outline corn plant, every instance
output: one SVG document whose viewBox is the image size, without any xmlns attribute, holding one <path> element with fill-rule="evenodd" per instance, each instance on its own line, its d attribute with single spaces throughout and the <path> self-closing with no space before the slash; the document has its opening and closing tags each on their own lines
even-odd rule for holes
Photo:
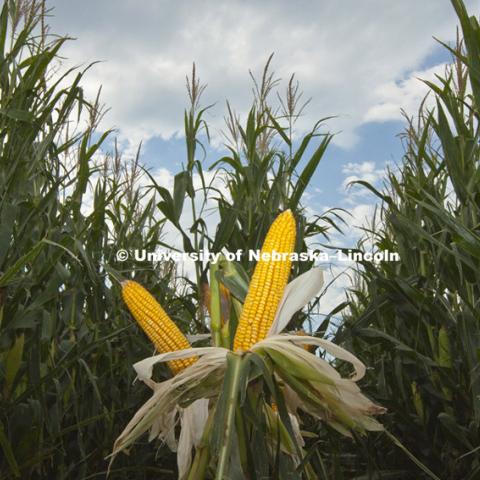
<svg viewBox="0 0 480 480">
<path fill-rule="evenodd" d="M 307 219 L 301 200 L 334 135 L 320 131 L 328 118 L 320 119 L 305 136 L 295 135 L 295 123 L 307 106 L 308 101 L 303 103 L 299 85 L 292 76 L 289 81 L 284 96 L 277 93 L 278 101 L 272 99 L 279 81 L 271 70 L 272 55 L 270 56 L 258 81 L 252 74 L 254 99 L 244 126 L 231 107 L 227 103 L 226 132 L 228 154 L 215 162 L 210 168 L 223 172 L 227 194 L 218 191 L 217 202 L 220 219 L 215 235 L 212 249 L 220 249 L 225 246 L 229 251 L 257 248 L 277 213 L 289 207 L 294 213 L 298 226 L 296 251 L 305 251 L 309 239 L 328 239 L 328 228 L 339 229 L 338 224 L 342 221 L 337 208 Z M 312 263 L 304 262 L 294 266 L 297 274 L 312 268 Z M 251 271 L 253 263 L 246 258 L 241 262 L 244 268 Z"/>
<path fill-rule="evenodd" d="M 479 356 L 480 340 L 479 294 L 480 280 L 479 190 L 480 182 L 479 118 L 480 90 L 480 28 L 477 18 L 469 16 L 461 0 L 452 0 L 464 36 L 455 47 L 445 46 L 453 55 L 453 63 L 436 82 L 427 82 L 436 105 L 430 110 L 422 103 L 417 120 L 409 119 L 403 138 L 405 149 L 404 159 L 398 170 L 389 172 L 384 191 L 380 192 L 365 184 L 381 198 L 380 222 L 369 233 L 377 248 L 400 252 L 401 259 L 399 263 L 363 264 L 357 288 L 351 293 L 351 309 L 335 339 L 371 366 L 367 393 L 387 407 L 386 425 L 419 460 L 443 479 L 474 479 L 480 476 L 479 424 L 480 400 Z M 365 453 L 356 473 L 369 473 L 365 478 L 423 478 L 421 472 L 381 440 L 371 437 L 362 445 Z"/>
<path fill-rule="evenodd" d="M 0 13 L 0 451 L 0 478 L 84 478 L 105 471 L 105 460 L 125 414 L 143 400 L 143 394 L 130 387 L 134 377 L 129 364 L 153 349 L 131 332 L 136 328 L 119 304 L 115 288 L 107 281 L 105 265 L 132 270 L 132 263 L 116 264 L 115 255 L 118 248 L 154 248 L 161 233 L 161 223 L 153 214 L 154 198 L 138 187 L 136 161 L 125 170 L 119 152 L 105 156 L 102 149 L 110 132 L 95 132 L 102 113 L 99 102 L 85 99 L 81 85 L 84 71 L 64 70 L 57 58 L 66 39 L 49 36 L 45 24 L 45 7 L 42 2 L 24 1 L 18 2 L 6 1 Z M 155 285 L 155 291 L 182 322 L 189 300 L 186 296 L 181 303 L 172 297 L 174 271 L 167 265 L 154 269 L 136 265 L 137 278 Z M 123 459 L 117 466 L 117 478 L 140 478 L 152 472 L 168 471 L 168 462 L 160 469 L 152 451 L 139 448 L 135 459 Z M 90 191 L 92 209 L 85 201 Z M 143 204 L 143 209 L 130 206 Z"/>
<path fill-rule="evenodd" d="M 183 169 L 175 176 L 173 193 L 158 185 L 151 176 L 153 187 L 162 199 L 158 207 L 167 220 L 177 229 L 183 241 L 183 251 L 190 253 L 201 248 L 217 253 L 225 249 L 231 252 L 242 250 L 245 254 L 231 269 L 240 272 L 243 285 L 255 267 L 245 252 L 257 249 L 277 214 L 288 207 L 293 211 L 297 220 L 296 251 L 302 252 L 318 246 L 319 241 L 327 239 L 330 228 L 341 231 L 341 209 L 332 209 L 320 215 L 307 217 L 301 201 L 332 138 L 332 134 L 320 132 L 327 118 L 319 120 L 307 135 L 295 136 L 295 123 L 309 102 L 303 102 L 299 86 L 292 75 L 284 97 L 277 92 L 277 103 L 272 98 L 279 83 L 271 69 L 272 56 L 270 56 L 258 81 L 251 73 L 254 88 L 252 105 L 244 126 L 227 101 L 224 135 L 228 154 L 214 161 L 207 157 L 204 142 L 209 142 L 209 127 L 203 116 L 209 107 L 201 107 L 201 96 L 207 86 L 200 82 L 194 65 L 191 77 L 186 79 L 190 105 L 185 112 L 185 133 L 187 161 Z M 196 279 L 191 284 L 193 294 L 199 301 L 197 314 L 205 332 L 208 326 L 204 314 L 209 293 L 208 276 L 210 265 L 196 262 Z M 213 213 L 218 214 L 218 223 L 214 232 L 208 231 L 205 218 Z M 293 265 L 295 276 L 313 267 L 313 262 L 299 262 Z M 192 224 L 188 227 L 182 224 L 182 215 L 187 209 L 192 213 Z M 298 327 L 304 323 L 306 316 L 300 311 L 293 321 Z M 208 185 L 205 177 L 206 166 L 216 176 Z M 200 179 L 201 187 L 194 189 L 194 174 Z M 229 283 L 229 288 L 240 294 L 237 284 Z M 214 179 L 220 179 L 225 188 L 217 188 Z M 232 311 L 232 322 L 238 321 L 236 313 Z M 223 279 L 227 284 L 233 276 Z M 317 300 L 310 308 L 316 308 Z M 216 272 L 220 276 L 226 272 Z"/>
<path fill-rule="evenodd" d="M 291 268 L 289 257 L 294 251 L 296 228 L 294 216 L 289 209 L 277 216 L 269 229 L 262 247 L 262 255 L 256 266 L 245 296 L 238 325 L 234 327 L 233 350 L 227 338 L 212 335 L 213 346 L 192 348 L 163 310 L 140 285 L 127 281 L 122 282 L 124 298 L 132 313 L 155 342 L 160 353 L 134 365 L 138 375 L 153 391 L 151 398 L 140 408 L 117 439 L 113 448 L 112 461 L 148 431 L 150 440 L 160 438 L 177 451 L 179 479 L 267 477 L 316 479 L 316 473 L 306 454 L 299 424 L 299 410 L 320 419 L 347 437 L 354 431 L 361 435 L 383 428 L 372 416 L 385 411 L 362 395 L 356 383 L 365 373 L 365 366 L 348 352 L 326 340 L 304 335 L 280 334 L 290 322 L 293 315 L 315 297 L 323 283 L 323 272 L 317 268 L 311 269 L 287 284 Z M 327 361 L 310 352 L 304 345 L 314 345 L 354 366 L 352 378 L 341 377 Z M 160 383 L 153 381 L 153 365 L 168 361 L 174 377 Z M 175 430 L 176 422 L 180 422 L 180 434 L 177 441 Z M 220 310 L 211 305 L 212 315 L 219 314 Z M 214 318 L 212 324 L 221 324 L 221 318 Z M 219 302 L 220 298 L 214 294 L 211 302 Z M 283 255 L 279 260 L 272 257 L 274 253 Z M 214 287 L 216 280 L 212 274 L 211 280 Z"/>
</svg>

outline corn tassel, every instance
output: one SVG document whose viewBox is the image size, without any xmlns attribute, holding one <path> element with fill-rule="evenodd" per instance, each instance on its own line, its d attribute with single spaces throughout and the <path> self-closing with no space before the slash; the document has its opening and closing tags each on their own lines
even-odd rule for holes
<svg viewBox="0 0 480 480">
<path fill-rule="evenodd" d="M 262 248 L 260 257 L 254 271 L 239 321 L 234 340 L 234 350 L 247 350 L 256 343 L 265 338 L 274 319 L 276 311 L 281 300 L 290 273 L 291 263 L 290 255 L 293 251 L 295 245 L 296 231 L 295 220 L 291 211 L 287 210 L 278 216 L 269 229 Z M 262 258 L 262 255 L 271 256 L 275 254 L 287 254 L 285 259 Z"/>
<path fill-rule="evenodd" d="M 191 348 L 187 339 L 151 294 L 145 288 L 135 281 L 127 280 L 122 283 L 122 296 L 128 308 L 140 326 L 155 346 L 159 353 L 163 353 Z M 178 373 L 196 361 L 196 357 L 174 360 L 167 362 L 169 367 L 174 375 Z"/>
</svg>

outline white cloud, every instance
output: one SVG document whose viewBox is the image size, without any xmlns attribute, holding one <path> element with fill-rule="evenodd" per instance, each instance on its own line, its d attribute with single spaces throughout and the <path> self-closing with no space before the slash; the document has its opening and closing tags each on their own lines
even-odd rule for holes
<svg viewBox="0 0 480 480">
<path fill-rule="evenodd" d="M 350 266 L 338 265 L 333 265 L 325 269 L 325 285 L 326 289 L 320 301 L 319 313 L 321 314 L 318 320 L 319 324 L 323 320 L 325 315 L 329 313 L 340 304 L 346 300 L 346 292 L 348 288 L 352 286 L 352 273 Z M 334 320 L 331 322 L 335 327 L 339 322 Z M 331 331 L 335 329 L 330 329 Z"/>
<path fill-rule="evenodd" d="M 386 174 L 387 162 L 382 169 L 377 167 L 374 161 L 365 161 L 358 163 L 347 163 L 342 168 L 342 172 L 345 176 L 342 186 L 339 190 L 343 194 L 342 205 L 350 214 L 344 218 L 348 224 L 341 229 L 345 232 L 345 236 L 342 241 L 344 246 L 346 241 L 350 246 L 356 242 L 363 234 L 362 228 L 367 227 L 373 216 L 378 199 L 372 192 L 363 186 L 352 184 L 352 182 L 359 181 L 365 181 L 381 191 L 382 188 L 381 183 Z"/>
<path fill-rule="evenodd" d="M 422 80 L 438 83 L 437 75 L 444 76 L 446 64 L 442 63 L 425 70 L 412 72 L 407 78 L 400 81 L 390 81 L 378 87 L 374 93 L 377 99 L 377 103 L 369 108 L 364 117 L 365 121 L 370 122 L 374 121 L 381 122 L 389 120 L 402 120 L 401 109 L 408 115 L 416 115 L 420 104 L 429 91 L 428 87 Z M 434 96 L 428 95 L 426 103 L 427 108 L 433 106 Z"/>
<path fill-rule="evenodd" d="M 102 83 L 104 100 L 111 109 L 104 124 L 118 127 L 122 135 L 133 143 L 156 135 L 166 138 L 182 130 L 182 113 L 186 103 L 185 76 L 190 70 L 192 61 L 196 61 L 201 78 L 209 84 L 204 103 L 219 102 L 207 115 L 214 128 L 221 127 L 224 101 L 227 97 L 244 116 L 250 97 L 249 68 L 258 73 L 270 53 L 275 50 L 274 68 L 284 80 L 295 71 L 305 91 L 305 98 L 314 97 L 307 113 L 299 122 L 299 129 L 308 129 L 319 116 L 340 115 L 339 119 L 330 121 L 329 125 L 334 131 L 343 130 L 333 141 L 346 147 L 353 146 L 357 137 L 356 128 L 367 120 L 389 118 L 399 102 L 397 97 L 411 87 L 396 83 L 421 65 L 434 48 L 433 35 L 445 40 L 452 39 L 455 33 L 456 18 L 449 2 L 407 0 L 403 2 L 366 1 L 345 0 L 340 4 L 334 0 L 289 2 L 269 0 L 262 2 L 236 0 L 226 3 L 207 0 L 200 4 L 192 0 L 183 2 L 115 0 L 99 2 L 95 1 L 51 0 L 47 4 L 56 7 L 51 22 L 54 32 L 78 37 L 78 41 L 68 43 L 62 54 L 76 64 L 105 59 L 90 70 L 85 88 L 91 96 Z M 479 0 L 467 2 L 477 12 Z"/>
<path fill-rule="evenodd" d="M 351 218 L 351 222 L 352 228 L 360 228 L 368 226 L 372 219 L 374 212 L 375 208 L 375 204 L 361 204 L 357 205 L 350 210 Z"/>
<path fill-rule="evenodd" d="M 362 237 L 364 233 L 363 228 L 371 228 L 371 224 L 375 211 L 376 203 L 358 203 L 358 204 L 347 209 L 348 214 L 343 217 L 347 224 L 342 226 L 343 235 L 335 233 L 333 237 L 332 243 L 345 247 L 354 247 L 357 241 Z"/>
<path fill-rule="evenodd" d="M 384 177 L 385 173 L 385 169 L 378 169 L 373 161 L 363 161 L 365 162 L 357 163 L 349 162 L 342 167 L 342 173 L 347 175 L 342 184 L 342 189 L 349 188 L 349 184 L 356 181 L 365 181 L 372 184 L 376 183 Z"/>
</svg>

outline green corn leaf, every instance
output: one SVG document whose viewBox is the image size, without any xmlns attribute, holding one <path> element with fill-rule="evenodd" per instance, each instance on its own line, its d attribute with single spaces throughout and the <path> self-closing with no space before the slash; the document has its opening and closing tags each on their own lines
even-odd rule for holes
<svg viewBox="0 0 480 480">
<path fill-rule="evenodd" d="M 296 209 L 304 192 L 317 168 L 319 163 L 323 156 L 329 144 L 333 137 L 332 135 L 326 135 L 320 144 L 317 148 L 300 175 L 292 193 L 289 203 L 289 207 L 292 209 Z"/>
<path fill-rule="evenodd" d="M 45 246 L 45 242 L 40 241 L 28 252 L 21 257 L 5 272 L 0 276 L 0 287 L 4 287 L 16 281 L 16 277 L 18 273 L 26 268 L 28 264 L 34 261 L 35 259 Z"/>
<path fill-rule="evenodd" d="M 187 189 L 188 185 L 190 181 L 188 172 L 183 171 L 185 172 L 181 172 L 174 177 L 174 186 L 172 204 L 173 202 L 173 215 L 175 222 L 179 222 L 183 209 L 184 202 Z"/>
</svg>

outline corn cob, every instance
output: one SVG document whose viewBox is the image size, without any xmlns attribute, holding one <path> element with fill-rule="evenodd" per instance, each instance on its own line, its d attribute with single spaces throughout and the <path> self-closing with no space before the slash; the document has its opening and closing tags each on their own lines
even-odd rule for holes
<svg viewBox="0 0 480 480">
<path fill-rule="evenodd" d="M 128 308 L 140 326 L 155 346 L 159 353 L 163 353 L 191 348 L 187 339 L 151 294 L 145 288 L 135 281 L 127 280 L 122 283 L 122 296 Z M 182 359 L 166 362 L 173 374 L 176 374 L 184 369 L 196 361 L 196 357 Z"/>
<path fill-rule="evenodd" d="M 270 258 L 264 259 L 260 256 L 252 277 L 239 321 L 234 340 L 234 350 L 248 350 L 252 345 L 265 338 L 275 316 L 276 311 L 281 300 L 290 273 L 291 263 L 290 255 L 293 251 L 295 245 L 296 231 L 295 220 L 291 211 L 287 210 L 278 216 L 270 227 L 261 250 L 261 254 L 271 255 L 275 252 L 281 254 L 285 253 L 287 258 L 280 260 Z"/>
</svg>

